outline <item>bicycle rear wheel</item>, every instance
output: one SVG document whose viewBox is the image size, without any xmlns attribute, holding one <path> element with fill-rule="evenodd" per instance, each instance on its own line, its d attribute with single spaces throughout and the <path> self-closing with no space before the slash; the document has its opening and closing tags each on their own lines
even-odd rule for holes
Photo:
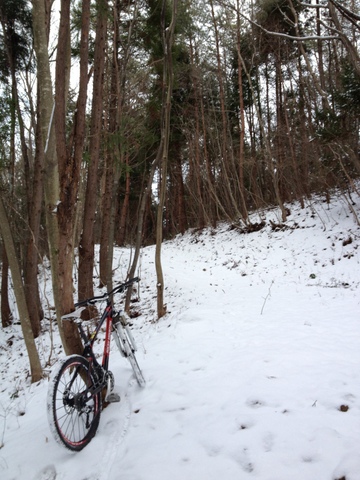
<svg viewBox="0 0 360 480">
<path fill-rule="evenodd" d="M 88 361 L 83 357 L 79 355 L 73 355 L 68 357 L 62 362 L 49 385 L 47 407 L 49 424 L 53 435 L 57 442 L 69 449 L 73 451 L 80 451 L 89 443 L 96 433 L 100 421 L 101 405 L 102 400 L 100 391 L 93 395 L 91 392 L 92 387 L 96 384 L 96 379 Z"/>
</svg>

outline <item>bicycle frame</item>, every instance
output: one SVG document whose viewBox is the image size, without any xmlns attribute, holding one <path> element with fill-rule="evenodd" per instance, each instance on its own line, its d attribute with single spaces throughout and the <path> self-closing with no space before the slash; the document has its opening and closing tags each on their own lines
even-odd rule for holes
<svg viewBox="0 0 360 480">
<path fill-rule="evenodd" d="M 111 336 L 113 313 L 113 308 L 111 300 L 107 300 L 107 305 L 94 332 L 88 337 L 85 332 L 80 322 L 77 322 L 78 330 L 79 328 L 80 335 L 84 343 L 84 347 L 83 356 L 89 360 L 94 363 L 95 367 L 100 367 L 100 366 L 93 352 L 93 346 L 99 332 L 105 322 L 106 322 L 105 337 L 104 343 L 104 347 L 102 359 L 101 366 L 105 371 L 108 371 L 109 364 L 110 350 Z"/>
</svg>

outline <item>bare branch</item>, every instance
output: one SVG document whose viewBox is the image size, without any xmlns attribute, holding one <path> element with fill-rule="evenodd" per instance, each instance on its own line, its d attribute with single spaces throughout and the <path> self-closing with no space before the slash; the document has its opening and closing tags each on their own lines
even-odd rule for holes
<svg viewBox="0 0 360 480">
<path fill-rule="evenodd" d="M 340 4 L 335 0 L 330 0 L 333 5 L 345 16 L 350 20 L 352 19 L 353 20 L 360 21 L 360 16 L 356 14 L 352 11 L 348 9 L 344 6 Z M 357 24 L 356 25 L 359 27 Z"/>
<path fill-rule="evenodd" d="M 327 5 L 315 4 L 310 4 L 302 2 L 301 5 L 302 6 L 306 8 L 312 8 L 316 9 L 327 8 Z"/>
<path fill-rule="evenodd" d="M 338 35 L 329 35 L 321 36 L 317 35 L 301 36 L 294 36 L 286 34 L 279 32 L 270 31 L 266 29 L 253 20 L 252 20 L 242 13 L 238 12 L 240 16 L 251 24 L 255 26 L 265 33 L 269 35 L 285 38 L 291 40 L 302 42 L 312 40 L 318 40 L 322 41 L 327 40 L 341 40 Z M 232 5 L 226 2 L 226 5 L 234 11 L 238 10 Z"/>
<path fill-rule="evenodd" d="M 330 35 L 320 36 L 316 35 L 302 36 L 294 36 L 287 34 L 286 34 L 279 32 L 270 31 L 266 29 L 257 23 L 252 20 L 251 20 L 244 15 L 240 13 L 240 15 L 252 24 L 261 30 L 265 33 L 269 35 L 286 38 L 291 40 L 303 42 L 303 41 L 314 40 L 340 40 L 340 37 L 336 35 Z"/>
</svg>

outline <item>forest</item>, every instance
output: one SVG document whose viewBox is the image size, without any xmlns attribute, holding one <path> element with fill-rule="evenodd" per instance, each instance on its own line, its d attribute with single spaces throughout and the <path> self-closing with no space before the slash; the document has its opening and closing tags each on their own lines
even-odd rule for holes
<svg viewBox="0 0 360 480">
<path fill-rule="evenodd" d="M 1 319 L 4 329 L 14 320 L 8 290 L 14 292 L 34 382 L 43 376 L 35 341 L 41 332 L 43 313 L 38 282 L 38 265 L 48 258 L 51 264 L 54 310 L 65 353 L 78 353 L 83 348 L 75 325 L 61 323 L 60 316 L 74 310 L 74 268 L 76 256 L 77 298 L 82 300 L 93 295 L 95 245 L 99 245 L 99 277 L 102 286 L 112 289 L 113 246 L 132 245 L 134 252 L 128 275 L 135 276 L 141 246 L 154 244 L 158 319 L 166 313 L 161 255 L 162 242 L 190 229 L 200 229 L 225 221 L 247 233 L 262 227 L 251 222 L 249 213 L 263 207 L 278 206 L 284 223 L 288 214 L 286 203 L 297 200 L 302 204 L 315 192 L 329 201 L 333 189 L 344 190 L 350 210 L 360 168 L 359 122 L 360 106 L 360 1 L 348 0 L 0 0 L 0 191 Z"/>
</svg>

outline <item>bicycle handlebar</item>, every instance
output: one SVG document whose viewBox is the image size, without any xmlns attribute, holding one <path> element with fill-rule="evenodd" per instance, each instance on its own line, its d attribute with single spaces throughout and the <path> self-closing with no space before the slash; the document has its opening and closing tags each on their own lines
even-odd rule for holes
<svg viewBox="0 0 360 480">
<path fill-rule="evenodd" d="M 98 302 L 99 301 L 109 299 L 113 294 L 118 293 L 122 293 L 134 283 L 140 281 L 140 277 L 135 277 L 115 287 L 109 292 L 104 293 L 103 295 L 95 296 L 91 298 L 75 303 L 74 307 L 87 306 L 92 305 Z"/>
</svg>

